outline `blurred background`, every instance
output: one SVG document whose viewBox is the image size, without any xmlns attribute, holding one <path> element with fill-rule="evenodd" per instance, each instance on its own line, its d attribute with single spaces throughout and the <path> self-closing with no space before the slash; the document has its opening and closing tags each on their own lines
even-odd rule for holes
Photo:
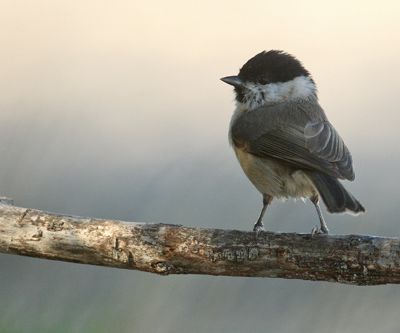
<svg viewBox="0 0 400 333">
<path fill-rule="evenodd" d="M 352 152 L 357 176 L 355 182 L 345 184 L 367 208 L 368 214 L 356 218 L 348 215 L 328 215 L 327 221 L 332 233 L 399 236 L 397 172 L 400 168 L 398 97 L 400 84 L 400 3 L 396 1 L 218 1 L 133 1 L 1 0 L 0 10 L 0 194 L 12 197 L 17 205 L 69 214 L 135 221 L 174 223 L 192 226 L 250 230 L 261 209 L 261 198 L 242 172 L 227 141 L 228 125 L 234 106 L 232 89 L 218 80 L 221 76 L 235 75 L 246 60 L 264 49 L 282 49 L 297 56 L 312 74 L 318 86 L 320 102 Z M 400 289 L 396 286 L 362 287 L 294 280 L 189 276 L 160 277 L 146 273 L 39 260 L 0 254 L 0 332 L 262 332 L 399 332 Z M 265 219 L 268 230 L 306 232 L 319 222 L 311 204 L 289 201 L 285 203 L 274 202 Z"/>
</svg>

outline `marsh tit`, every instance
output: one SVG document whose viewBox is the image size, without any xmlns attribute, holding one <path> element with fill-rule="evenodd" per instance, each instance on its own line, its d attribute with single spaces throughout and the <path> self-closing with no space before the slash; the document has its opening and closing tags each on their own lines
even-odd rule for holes
<svg viewBox="0 0 400 333">
<path fill-rule="evenodd" d="M 227 76 L 220 80 L 233 86 L 236 97 L 236 108 L 231 119 L 229 135 L 234 151 L 245 174 L 263 197 L 263 207 L 253 230 L 258 231 L 263 230 L 262 219 L 268 206 L 274 198 L 309 198 L 317 210 L 320 226 L 312 232 L 329 233 L 328 228 L 324 220 L 319 204 L 320 197 L 330 213 L 348 212 L 358 214 L 366 210 L 352 194 L 347 191 L 339 180 L 354 180 L 355 176 L 353 169 L 351 154 L 340 136 L 328 119 L 318 102 L 316 85 L 310 74 L 296 58 L 282 51 L 273 50 L 259 53 L 244 64 L 237 76 Z"/>
</svg>

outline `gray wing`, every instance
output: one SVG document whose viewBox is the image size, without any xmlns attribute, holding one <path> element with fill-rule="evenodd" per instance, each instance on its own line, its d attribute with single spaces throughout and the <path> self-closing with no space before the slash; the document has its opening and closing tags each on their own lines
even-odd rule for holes
<svg viewBox="0 0 400 333">
<path fill-rule="evenodd" d="M 304 127 L 305 146 L 311 154 L 315 155 L 319 158 L 329 162 L 337 168 L 341 177 L 350 180 L 354 180 L 355 176 L 352 164 L 352 157 L 344 142 L 335 129 L 328 121 L 314 123 L 310 122 Z"/>
<path fill-rule="evenodd" d="M 231 132 L 233 143 L 237 146 L 241 147 L 251 154 L 261 157 L 272 157 L 280 160 L 296 168 L 314 170 L 339 178 L 353 180 L 354 174 L 351 154 L 339 135 L 332 125 L 324 118 L 316 120 L 310 120 L 309 114 L 302 117 L 296 114 L 297 119 L 293 120 L 291 116 L 276 118 L 273 113 L 268 115 L 269 119 L 264 117 L 258 119 L 258 125 L 254 125 L 253 121 L 257 119 L 239 119 L 232 127 Z M 257 135 L 254 135 L 254 131 L 253 126 L 257 126 Z M 250 117 L 246 115 L 243 117 Z"/>
</svg>

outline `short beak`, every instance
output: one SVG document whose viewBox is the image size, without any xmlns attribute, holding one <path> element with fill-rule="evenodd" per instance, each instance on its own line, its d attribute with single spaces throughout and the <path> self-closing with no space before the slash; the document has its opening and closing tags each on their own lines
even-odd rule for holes
<svg viewBox="0 0 400 333">
<path fill-rule="evenodd" d="M 221 78 L 221 82 L 222 81 L 235 87 L 242 85 L 243 81 L 237 76 L 229 76 Z"/>
</svg>

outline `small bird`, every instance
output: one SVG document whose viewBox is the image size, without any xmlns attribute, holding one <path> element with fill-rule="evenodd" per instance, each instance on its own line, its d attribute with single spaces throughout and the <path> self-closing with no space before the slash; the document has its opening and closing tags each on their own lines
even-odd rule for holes
<svg viewBox="0 0 400 333">
<path fill-rule="evenodd" d="M 259 217 L 253 228 L 256 232 L 264 230 L 262 220 L 268 206 L 274 198 L 280 199 L 291 198 L 308 198 L 316 208 L 321 226 L 313 228 L 312 233 L 329 233 L 328 228 L 321 211 L 319 203 L 320 196 L 330 213 L 347 212 L 357 214 L 366 211 L 358 200 L 344 188 L 339 179 L 354 180 L 355 176 L 352 164 L 352 157 L 344 142 L 328 119 L 318 101 L 316 85 L 310 74 L 295 57 L 282 51 L 272 50 L 259 53 L 245 63 L 237 76 L 228 76 L 220 79 L 224 82 L 233 86 L 236 97 L 236 108 L 231 119 L 229 134 L 230 141 L 239 162 L 246 175 L 263 197 L 263 206 Z"/>
</svg>

